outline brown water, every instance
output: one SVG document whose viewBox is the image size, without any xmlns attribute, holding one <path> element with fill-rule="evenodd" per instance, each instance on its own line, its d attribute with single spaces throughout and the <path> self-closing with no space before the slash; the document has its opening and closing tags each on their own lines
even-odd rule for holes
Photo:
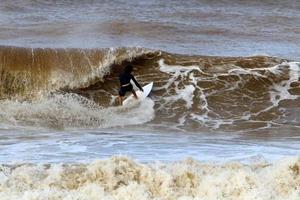
<svg viewBox="0 0 300 200">
<path fill-rule="evenodd" d="M 154 103 L 154 114 L 149 120 L 148 126 L 170 127 L 192 132 L 215 130 L 254 132 L 263 129 L 267 131 L 284 127 L 284 134 L 298 134 L 293 129 L 299 126 L 298 108 L 299 102 L 299 62 L 288 62 L 279 58 L 262 56 L 246 57 L 226 57 L 192 56 L 168 53 L 138 48 L 121 48 L 113 50 L 105 49 L 40 49 L 9 47 L 1 47 L 2 74 L 1 79 L 1 95 L 3 103 L 3 121 L 13 117 L 15 123 L 25 123 L 32 120 L 33 116 L 40 116 L 36 123 L 44 126 L 51 121 L 51 126 L 82 127 L 106 127 L 111 125 L 105 123 L 101 117 L 87 117 L 87 119 L 77 118 L 76 114 L 69 110 L 67 121 L 61 120 L 59 112 L 66 112 L 61 99 L 66 98 L 64 103 L 74 100 L 83 107 L 87 106 L 87 112 L 85 116 L 89 116 L 89 109 L 104 110 L 116 106 L 116 99 L 118 92 L 118 75 L 126 64 L 132 64 L 135 69 L 135 74 L 142 85 L 154 80 L 154 87 L 151 98 Z M 43 108 L 34 112 L 28 112 L 28 107 L 52 100 L 57 110 L 44 112 Z M 15 105 L 15 100 L 27 101 L 29 105 L 12 112 L 7 104 Z M 115 111 L 120 114 L 121 110 L 115 107 Z"/>
<path fill-rule="evenodd" d="M 300 199 L 299 189 L 300 121 L 299 113 L 300 77 L 299 49 L 300 33 L 300 4 L 297 0 L 281 1 L 82 1 L 53 1 L 25 0 L 25 1 L 0 1 L 0 103 L 0 199 L 223 199 Z M 136 78 L 143 85 L 153 81 L 155 85 L 148 99 L 120 108 L 116 103 L 119 88 L 118 75 L 127 64 L 133 65 Z M 114 157 L 121 154 L 131 158 Z"/>
</svg>

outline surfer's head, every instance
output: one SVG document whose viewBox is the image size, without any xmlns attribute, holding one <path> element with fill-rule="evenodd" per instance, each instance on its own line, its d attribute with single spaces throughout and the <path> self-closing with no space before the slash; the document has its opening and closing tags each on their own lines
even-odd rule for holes
<svg viewBox="0 0 300 200">
<path fill-rule="evenodd" d="M 133 66 L 132 65 L 128 65 L 124 68 L 124 72 L 127 73 L 131 73 L 133 70 Z"/>
</svg>

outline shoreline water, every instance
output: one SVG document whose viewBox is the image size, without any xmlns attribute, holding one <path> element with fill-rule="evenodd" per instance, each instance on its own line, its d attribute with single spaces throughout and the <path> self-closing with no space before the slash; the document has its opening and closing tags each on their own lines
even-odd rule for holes
<svg viewBox="0 0 300 200">
<path fill-rule="evenodd" d="M 56 199 L 159 199 L 192 199 L 196 198 L 217 199 L 253 199 L 262 198 L 267 200 L 272 199 L 285 199 L 296 200 L 299 196 L 299 158 L 292 158 L 279 161 L 271 165 L 264 163 L 249 165 L 244 165 L 237 163 L 228 163 L 220 165 L 204 164 L 196 161 L 192 159 L 188 159 L 170 164 L 159 163 L 148 165 L 138 163 L 126 157 L 113 157 L 108 159 L 95 161 L 89 164 L 37 165 L 33 165 L 1 166 L 1 177 L 3 178 L 1 184 L 1 199 L 19 199 L 23 198 L 32 199 L 43 199 L 47 198 Z"/>
</svg>

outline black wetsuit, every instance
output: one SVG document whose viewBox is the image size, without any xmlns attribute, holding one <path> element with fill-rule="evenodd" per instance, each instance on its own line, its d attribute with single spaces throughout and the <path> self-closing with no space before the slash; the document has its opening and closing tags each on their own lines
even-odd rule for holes
<svg viewBox="0 0 300 200">
<path fill-rule="evenodd" d="M 133 80 L 136 86 L 141 90 L 143 90 L 142 88 L 136 80 L 132 74 L 124 72 L 125 73 L 120 74 L 119 78 L 121 87 L 119 91 L 119 95 L 121 96 L 125 96 L 126 92 L 132 91 L 133 89 L 133 87 L 131 83 L 130 84 L 130 80 Z"/>
</svg>

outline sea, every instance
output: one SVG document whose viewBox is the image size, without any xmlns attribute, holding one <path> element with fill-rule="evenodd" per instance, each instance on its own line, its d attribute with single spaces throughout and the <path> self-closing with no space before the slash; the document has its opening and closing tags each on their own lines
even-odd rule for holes
<svg viewBox="0 0 300 200">
<path fill-rule="evenodd" d="M 0 200 L 300 200 L 300 0 L 89 0 L 0 0 Z M 133 65 L 133 74 L 141 85 L 155 82 L 149 98 L 123 106 L 118 106 L 119 75 L 126 65 Z"/>
</svg>

